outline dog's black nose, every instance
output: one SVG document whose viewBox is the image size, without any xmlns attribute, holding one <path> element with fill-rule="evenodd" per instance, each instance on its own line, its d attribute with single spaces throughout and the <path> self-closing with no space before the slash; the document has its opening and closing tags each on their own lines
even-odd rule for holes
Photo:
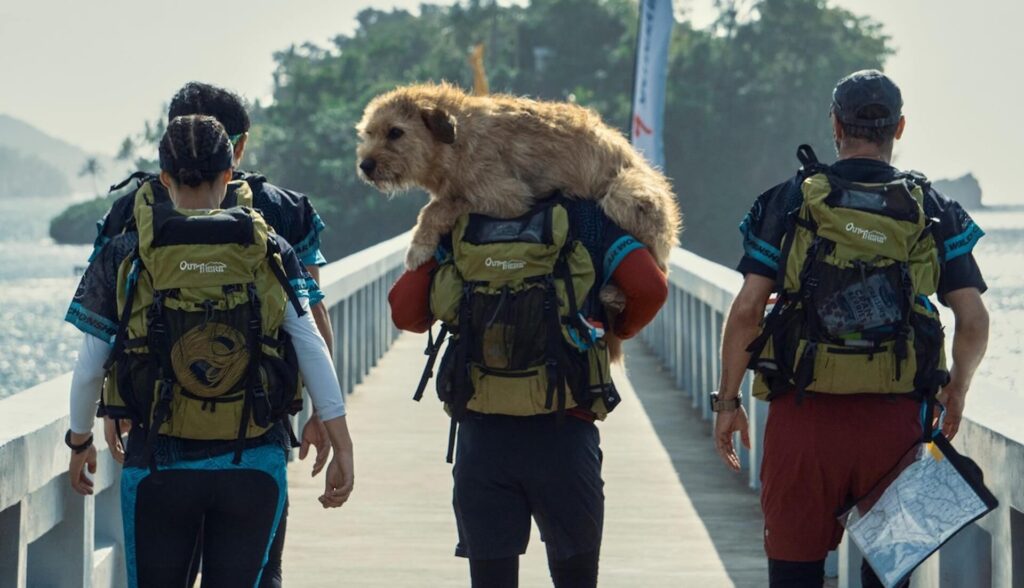
<svg viewBox="0 0 1024 588">
<path fill-rule="evenodd" d="M 368 176 L 373 172 L 376 166 L 376 161 L 371 158 L 366 158 L 361 161 L 359 165 L 360 169 Z"/>
</svg>

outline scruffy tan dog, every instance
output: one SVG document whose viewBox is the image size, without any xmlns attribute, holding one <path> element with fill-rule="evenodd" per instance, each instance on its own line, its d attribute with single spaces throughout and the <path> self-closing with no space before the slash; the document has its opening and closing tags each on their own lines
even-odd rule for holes
<svg viewBox="0 0 1024 588">
<path fill-rule="evenodd" d="M 508 219 L 526 213 L 535 199 L 559 189 L 572 197 L 597 200 L 607 217 L 647 246 L 662 269 L 666 272 L 669 252 L 677 242 L 682 219 L 669 182 L 637 153 L 621 133 L 605 124 L 594 111 L 569 103 L 539 101 L 507 95 L 471 96 L 449 83 L 406 86 L 378 96 L 369 103 L 357 128 L 361 140 L 357 153 L 361 176 L 382 191 L 392 192 L 418 186 L 430 192 L 430 201 L 420 212 L 405 264 L 411 270 L 431 259 L 442 235 L 451 231 L 457 218 L 470 212 Z"/>
</svg>

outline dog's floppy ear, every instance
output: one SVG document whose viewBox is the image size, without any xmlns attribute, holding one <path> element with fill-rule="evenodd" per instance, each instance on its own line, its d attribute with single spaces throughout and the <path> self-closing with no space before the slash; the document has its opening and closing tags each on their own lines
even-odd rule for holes
<svg viewBox="0 0 1024 588">
<path fill-rule="evenodd" d="M 420 113 L 425 125 L 431 132 L 435 139 L 445 144 L 453 144 L 456 137 L 456 119 L 441 108 L 425 108 L 420 110 Z"/>
</svg>

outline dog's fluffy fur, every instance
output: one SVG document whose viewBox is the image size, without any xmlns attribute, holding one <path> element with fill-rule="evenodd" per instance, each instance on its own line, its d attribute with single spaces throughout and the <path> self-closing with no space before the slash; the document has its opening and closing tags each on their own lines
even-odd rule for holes
<svg viewBox="0 0 1024 588">
<path fill-rule="evenodd" d="M 430 202 L 421 210 L 406 261 L 410 270 L 431 259 L 441 236 L 451 230 L 457 217 L 467 212 L 507 218 L 524 214 L 535 200 L 558 189 L 573 197 L 596 200 L 611 220 L 649 247 L 659 266 L 666 270 L 669 251 L 678 241 L 681 218 L 669 181 L 638 154 L 620 132 L 606 125 L 594 111 L 570 103 L 546 102 L 505 95 L 471 96 L 449 84 L 431 84 L 398 88 L 371 100 L 358 127 L 361 142 L 356 152 L 360 163 L 370 160 L 376 164 L 371 173 L 361 170 L 361 176 L 380 189 L 389 192 L 417 186 L 430 192 Z"/>
<path fill-rule="evenodd" d="M 361 140 L 357 152 L 361 176 L 382 191 L 392 192 L 418 186 L 430 192 L 430 201 L 420 212 L 405 263 L 410 270 L 420 266 L 433 256 L 441 236 L 451 231 L 456 220 L 468 211 L 506 219 L 524 214 L 536 199 L 559 189 L 571 197 L 597 200 L 604 213 L 615 223 L 647 246 L 661 269 L 667 272 L 669 252 L 677 243 L 682 218 L 668 180 L 648 164 L 621 133 L 605 124 L 594 111 L 569 103 L 540 101 L 507 95 L 471 96 L 449 83 L 406 86 L 378 96 L 369 103 L 357 128 Z M 613 309 L 622 302 L 614 288 L 602 292 L 601 299 Z M 613 341 L 613 355 L 618 356 L 618 343 Z"/>
</svg>

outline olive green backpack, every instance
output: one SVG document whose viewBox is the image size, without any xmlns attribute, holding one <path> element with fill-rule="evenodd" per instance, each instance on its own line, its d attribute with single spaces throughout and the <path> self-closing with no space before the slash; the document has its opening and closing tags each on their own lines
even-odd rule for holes
<svg viewBox="0 0 1024 588">
<path fill-rule="evenodd" d="M 803 145 L 797 152 L 803 166 L 802 204 L 791 218 L 783 244 L 777 280 L 778 301 L 764 319 L 760 336 L 747 348 L 751 353 L 750 368 L 755 371 L 754 395 L 765 400 L 788 391 L 839 394 L 875 393 L 880 394 L 933 393 L 947 381 L 943 334 L 937 310 L 928 299 L 937 289 L 940 271 L 938 248 L 923 206 L 927 181 L 919 174 L 907 173 L 885 184 L 854 183 L 832 175 L 828 167 L 819 163 L 810 147 Z"/>
<path fill-rule="evenodd" d="M 278 421 L 301 408 L 301 389 L 294 350 L 281 326 L 289 303 L 301 314 L 302 308 L 284 273 L 281 256 L 269 226 L 255 210 L 240 206 L 221 210 L 197 211 L 175 208 L 165 192 L 145 183 L 136 193 L 134 211 L 139 241 L 136 251 L 120 264 L 117 282 L 117 306 L 120 317 L 99 412 L 114 419 L 128 419 L 146 432 L 146 458 L 151 463 L 152 444 L 157 434 L 193 440 L 239 440 L 236 462 L 246 439 L 261 435 Z M 252 201 L 248 186 L 240 181 L 233 188 L 242 202 Z"/>
<path fill-rule="evenodd" d="M 451 255 L 433 272 L 429 302 L 432 314 L 443 323 L 441 336 L 428 342 L 430 359 L 414 399 L 420 399 L 433 368 L 433 361 L 447 333 L 452 335 L 439 367 L 437 391 L 452 419 L 452 432 L 466 411 L 521 416 L 547 414 L 581 406 L 603 419 L 620 401 L 610 376 L 608 354 L 602 331 L 589 324 L 580 311 L 595 286 L 596 272 L 588 249 L 572 236 L 568 213 L 556 196 L 539 204 L 525 215 L 514 219 L 498 219 L 476 214 L 465 215 L 457 221 L 451 236 Z"/>
</svg>

